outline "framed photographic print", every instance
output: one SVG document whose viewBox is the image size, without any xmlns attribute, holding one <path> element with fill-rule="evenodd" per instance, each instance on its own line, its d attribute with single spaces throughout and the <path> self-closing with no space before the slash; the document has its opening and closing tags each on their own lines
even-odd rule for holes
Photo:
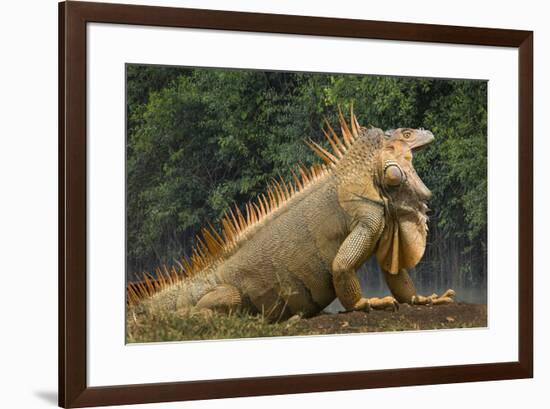
<svg viewBox="0 0 550 409">
<path fill-rule="evenodd" d="M 521 378 L 533 376 L 532 273 L 532 155 L 533 33 L 525 31 L 110 4 L 67 2 L 59 4 L 59 297 L 59 405 L 75 407 Z"/>
</svg>

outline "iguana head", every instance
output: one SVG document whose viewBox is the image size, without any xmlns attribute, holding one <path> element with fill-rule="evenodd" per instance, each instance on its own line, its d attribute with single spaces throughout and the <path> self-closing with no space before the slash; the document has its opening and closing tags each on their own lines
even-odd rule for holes
<svg viewBox="0 0 550 409">
<path fill-rule="evenodd" d="M 378 177 L 381 194 L 386 205 L 386 224 L 377 248 L 377 257 L 382 268 L 391 273 L 398 273 L 400 269 L 414 267 L 420 260 L 425 251 L 427 232 L 427 202 L 431 196 L 431 192 L 424 184 L 418 175 L 412 163 L 413 155 L 413 150 L 431 142 L 434 136 L 430 131 L 418 130 L 400 129 L 395 131 L 389 136 L 380 152 L 378 164 Z"/>
<path fill-rule="evenodd" d="M 384 132 L 389 141 L 399 140 L 404 141 L 412 150 L 416 150 L 432 142 L 434 139 L 433 133 L 429 131 L 422 128 L 418 129 L 406 128 L 400 128 L 394 129 Z"/>
</svg>

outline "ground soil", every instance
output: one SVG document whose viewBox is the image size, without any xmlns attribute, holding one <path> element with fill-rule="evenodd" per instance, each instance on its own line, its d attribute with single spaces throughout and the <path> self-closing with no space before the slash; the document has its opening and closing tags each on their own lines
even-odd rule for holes
<svg viewBox="0 0 550 409">
<path fill-rule="evenodd" d="M 299 320 L 292 325 L 293 333 L 314 334 L 323 334 L 369 332 L 436 329 L 474 327 L 487 327 L 487 306 L 482 304 L 471 304 L 458 302 L 453 304 L 433 306 L 411 306 L 407 304 L 401 304 L 397 312 L 389 311 L 354 312 L 331 314 L 322 314 L 312 318 Z"/>
</svg>

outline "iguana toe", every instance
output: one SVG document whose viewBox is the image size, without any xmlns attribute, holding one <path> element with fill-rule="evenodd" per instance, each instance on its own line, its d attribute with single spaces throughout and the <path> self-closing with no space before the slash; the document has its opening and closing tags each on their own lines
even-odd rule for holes
<svg viewBox="0 0 550 409">
<path fill-rule="evenodd" d="M 435 293 L 428 297 L 420 295 L 412 295 L 410 303 L 412 305 L 423 305 L 427 306 L 438 305 L 453 303 L 456 295 L 455 291 L 451 289 L 446 290 L 442 295 L 438 295 Z"/>
<path fill-rule="evenodd" d="M 362 297 L 359 301 L 357 301 L 353 307 L 352 311 L 359 311 L 370 312 L 371 306 L 370 300 L 366 298 Z"/>
<path fill-rule="evenodd" d="M 373 309 L 382 310 L 390 309 L 395 312 L 399 309 L 399 304 L 397 300 L 393 297 L 391 296 L 385 296 L 387 297 L 379 298 L 369 298 L 368 300 L 370 304 L 370 305 Z"/>
</svg>

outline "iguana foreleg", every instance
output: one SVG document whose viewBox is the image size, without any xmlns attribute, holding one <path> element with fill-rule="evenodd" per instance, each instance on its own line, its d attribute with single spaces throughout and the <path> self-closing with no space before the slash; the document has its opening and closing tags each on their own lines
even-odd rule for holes
<svg viewBox="0 0 550 409">
<path fill-rule="evenodd" d="M 355 270 L 370 256 L 381 231 L 381 226 L 370 226 L 363 223 L 359 223 L 342 243 L 332 264 L 333 282 L 336 294 L 342 304 L 347 311 L 357 310 L 382 309 L 388 308 L 397 309 L 398 304 L 394 297 L 374 298 L 368 299 L 362 296 L 360 284 Z"/>
<path fill-rule="evenodd" d="M 402 269 L 396 274 L 392 274 L 386 271 L 384 273 L 386 282 L 393 296 L 401 303 L 406 303 L 414 305 L 435 305 L 452 303 L 455 295 L 454 290 L 450 289 L 443 294 L 439 296 L 435 293 L 430 296 L 417 295 L 416 289 L 412 280 L 406 269 Z"/>
</svg>

